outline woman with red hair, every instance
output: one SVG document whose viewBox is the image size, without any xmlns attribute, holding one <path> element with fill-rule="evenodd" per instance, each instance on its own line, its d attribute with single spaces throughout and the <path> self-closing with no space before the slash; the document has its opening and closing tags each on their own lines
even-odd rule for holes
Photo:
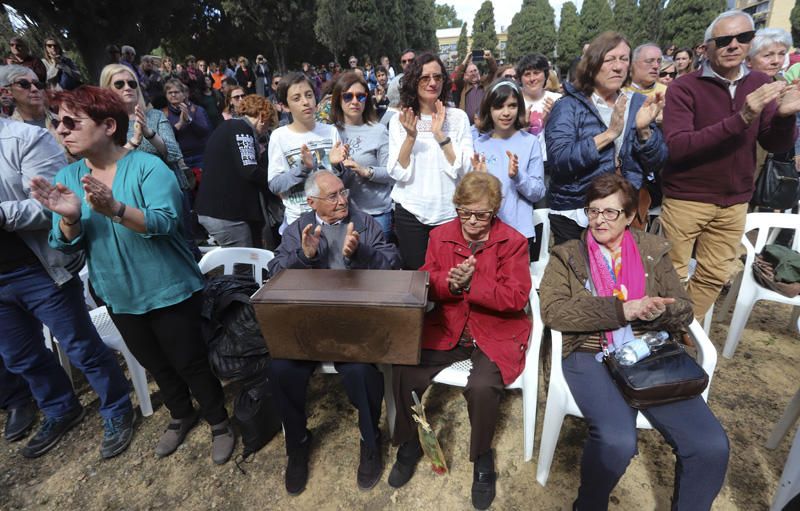
<svg viewBox="0 0 800 511">
<path fill-rule="evenodd" d="M 151 373 L 158 384 L 172 420 L 156 447 L 156 455 L 166 456 L 174 452 L 197 421 L 199 416 L 192 404 L 192 396 L 200 403 L 200 414 L 212 426 L 212 459 L 219 464 L 228 461 L 234 447 L 234 436 L 229 423 L 220 381 L 211 372 L 200 330 L 203 277 L 183 239 L 181 220 L 181 191 L 169 168 L 155 155 L 126 149 L 128 114 L 123 103 L 111 90 L 83 85 L 72 92 L 55 93 L 52 104 L 58 107 L 58 132 L 69 152 L 82 159 L 60 170 L 53 184 L 39 176 L 32 179 L 31 195 L 53 213 L 50 245 L 68 254 L 82 249 L 86 254 L 91 284 L 108 306 L 110 314 L 134 356 Z"/>
</svg>

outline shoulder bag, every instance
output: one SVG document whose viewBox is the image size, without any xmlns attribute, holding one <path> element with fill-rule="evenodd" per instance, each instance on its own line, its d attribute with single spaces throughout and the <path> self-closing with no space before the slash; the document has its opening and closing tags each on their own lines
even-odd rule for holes
<svg viewBox="0 0 800 511">
<path fill-rule="evenodd" d="M 797 205 L 800 198 L 800 181 L 794 161 L 790 158 L 786 158 L 781 155 L 769 154 L 763 166 L 755 184 L 755 190 L 751 201 L 753 205 L 768 209 L 782 210 L 789 209 Z"/>
</svg>

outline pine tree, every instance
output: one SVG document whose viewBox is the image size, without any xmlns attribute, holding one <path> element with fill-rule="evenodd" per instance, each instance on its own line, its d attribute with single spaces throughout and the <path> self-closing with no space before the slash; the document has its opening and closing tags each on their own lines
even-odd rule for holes
<svg viewBox="0 0 800 511">
<path fill-rule="evenodd" d="M 558 38 L 557 55 L 556 63 L 562 74 L 566 74 L 571 62 L 577 57 L 581 56 L 582 44 L 585 42 L 582 35 L 580 20 L 576 6 L 571 0 L 562 5 L 560 16 L 560 23 L 558 33 Z"/>
<path fill-rule="evenodd" d="M 498 45 L 498 40 L 496 32 L 493 5 L 490 0 L 485 0 L 475 15 L 473 24 L 472 45 L 472 50 L 489 50 L 494 52 Z"/>
<path fill-rule="evenodd" d="M 506 51 L 506 60 L 513 63 L 523 56 L 532 53 L 540 53 L 550 57 L 555 49 L 556 39 L 556 32 L 554 18 L 554 11 L 547 0 L 524 0 L 521 10 L 513 17 L 511 24 L 508 28 L 508 39 Z"/>
<path fill-rule="evenodd" d="M 466 56 L 469 49 L 469 44 L 467 32 L 467 24 L 463 22 L 457 45 L 457 62 L 459 63 L 463 62 Z"/>
<path fill-rule="evenodd" d="M 635 22 L 639 14 L 636 0 L 616 0 L 613 9 L 613 25 L 615 30 L 623 34 L 628 38 L 634 37 L 634 30 Z"/>
<path fill-rule="evenodd" d="M 580 18 L 582 30 L 582 35 L 585 40 L 590 41 L 603 32 L 612 29 L 614 24 L 613 19 L 613 15 L 608 0 L 585 0 L 581 9 Z"/>
<path fill-rule="evenodd" d="M 645 42 L 657 42 L 662 40 L 662 31 L 663 8 L 665 0 L 640 0 L 638 15 L 635 21 L 632 33 L 626 34 L 633 48 Z"/>
<path fill-rule="evenodd" d="M 791 32 L 793 40 L 796 42 L 800 41 L 800 0 L 796 0 L 795 5 L 791 11 L 790 16 Z"/>
<path fill-rule="evenodd" d="M 670 0 L 665 10 L 662 24 L 663 28 L 663 41 L 680 46 L 693 46 L 703 39 L 704 33 L 708 25 L 714 20 L 717 15 L 725 10 L 726 5 L 725 0 Z"/>
<path fill-rule="evenodd" d="M 405 23 L 405 30 L 407 45 L 418 52 L 427 51 L 432 51 L 438 54 L 438 43 L 435 34 L 436 29 L 435 25 L 434 6 L 434 0 L 408 0 L 399 4 L 404 7 L 402 16 Z M 346 25 L 339 25 L 345 28 Z"/>
<path fill-rule="evenodd" d="M 349 26 L 356 21 L 348 11 L 348 0 L 317 0 L 317 14 L 314 26 L 314 31 L 318 39 L 333 55 L 337 63 L 348 42 L 349 32 L 339 29 L 340 26 Z"/>
<path fill-rule="evenodd" d="M 454 7 L 448 4 L 435 4 L 435 26 L 437 29 L 446 28 L 455 28 L 464 23 L 458 17 Z"/>
</svg>

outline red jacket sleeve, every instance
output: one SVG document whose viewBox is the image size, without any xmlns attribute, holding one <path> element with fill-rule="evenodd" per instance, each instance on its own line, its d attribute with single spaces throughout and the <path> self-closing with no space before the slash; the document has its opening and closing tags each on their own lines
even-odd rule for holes
<svg viewBox="0 0 800 511">
<path fill-rule="evenodd" d="M 482 267 L 480 257 L 471 281 L 469 291 L 465 293 L 469 303 L 499 312 L 515 312 L 523 309 L 528 300 L 531 286 L 529 255 L 527 242 L 523 237 L 508 239 L 498 253 L 498 259 L 496 267 L 490 268 Z"/>
</svg>

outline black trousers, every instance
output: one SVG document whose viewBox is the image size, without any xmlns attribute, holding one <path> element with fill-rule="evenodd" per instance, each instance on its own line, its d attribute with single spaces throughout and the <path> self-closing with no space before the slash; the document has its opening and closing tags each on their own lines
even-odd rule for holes
<svg viewBox="0 0 800 511">
<path fill-rule="evenodd" d="M 395 205 L 394 223 L 395 233 L 397 237 L 398 247 L 403 263 L 403 269 L 408 270 L 416 270 L 424 265 L 430 231 L 436 227 L 427 225 L 420 222 L 414 215 L 403 208 L 399 203 Z"/>
<path fill-rule="evenodd" d="M 552 234 L 554 239 L 554 245 L 558 245 L 564 242 L 574 239 L 580 239 L 581 236 L 585 228 L 580 226 L 573 220 L 562 215 L 549 214 L 548 217 Z"/>
<path fill-rule="evenodd" d="M 184 419 L 193 413 L 192 395 L 198 401 L 203 418 L 211 425 L 219 424 L 228 418 L 221 383 L 211 370 L 208 359 L 206 347 L 201 335 L 200 320 L 202 301 L 202 292 L 198 291 L 189 298 L 177 304 L 141 314 L 121 314 L 109 312 L 132 354 L 152 375 L 158 385 L 167 408 L 174 419 Z"/>
<path fill-rule="evenodd" d="M 273 359 L 270 363 L 268 374 L 270 385 L 284 425 L 287 454 L 299 447 L 306 435 L 306 407 L 308 382 L 318 363 L 313 361 L 280 359 Z M 375 365 L 363 363 L 346 363 L 336 362 L 334 367 L 341 376 L 346 393 L 352 405 L 358 410 L 361 438 L 369 447 L 378 447 L 379 422 L 384 391 L 384 381 L 383 376 Z"/>
<path fill-rule="evenodd" d="M 413 419 L 411 407 L 414 403 L 411 394 L 414 390 L 420 399 L 437 374 L 454 362 L 471 358 L 473 366 L 463 392 L 467 404 L 471 428 L 470 447 L 470 461 L 475 462 L 479 456 L 490 450 L 498 418 L 500 401 L 505 388 L 499 368 L 478 348 L 458 346 L 447 351 L 431 350 L 422 350 L 420 364 L 416 366 L 393 365 L 392 382 L 396 406 L 396 417 L 393 442 L 397 446 L 417 436 L 417 425 Z"/>
</svg>

